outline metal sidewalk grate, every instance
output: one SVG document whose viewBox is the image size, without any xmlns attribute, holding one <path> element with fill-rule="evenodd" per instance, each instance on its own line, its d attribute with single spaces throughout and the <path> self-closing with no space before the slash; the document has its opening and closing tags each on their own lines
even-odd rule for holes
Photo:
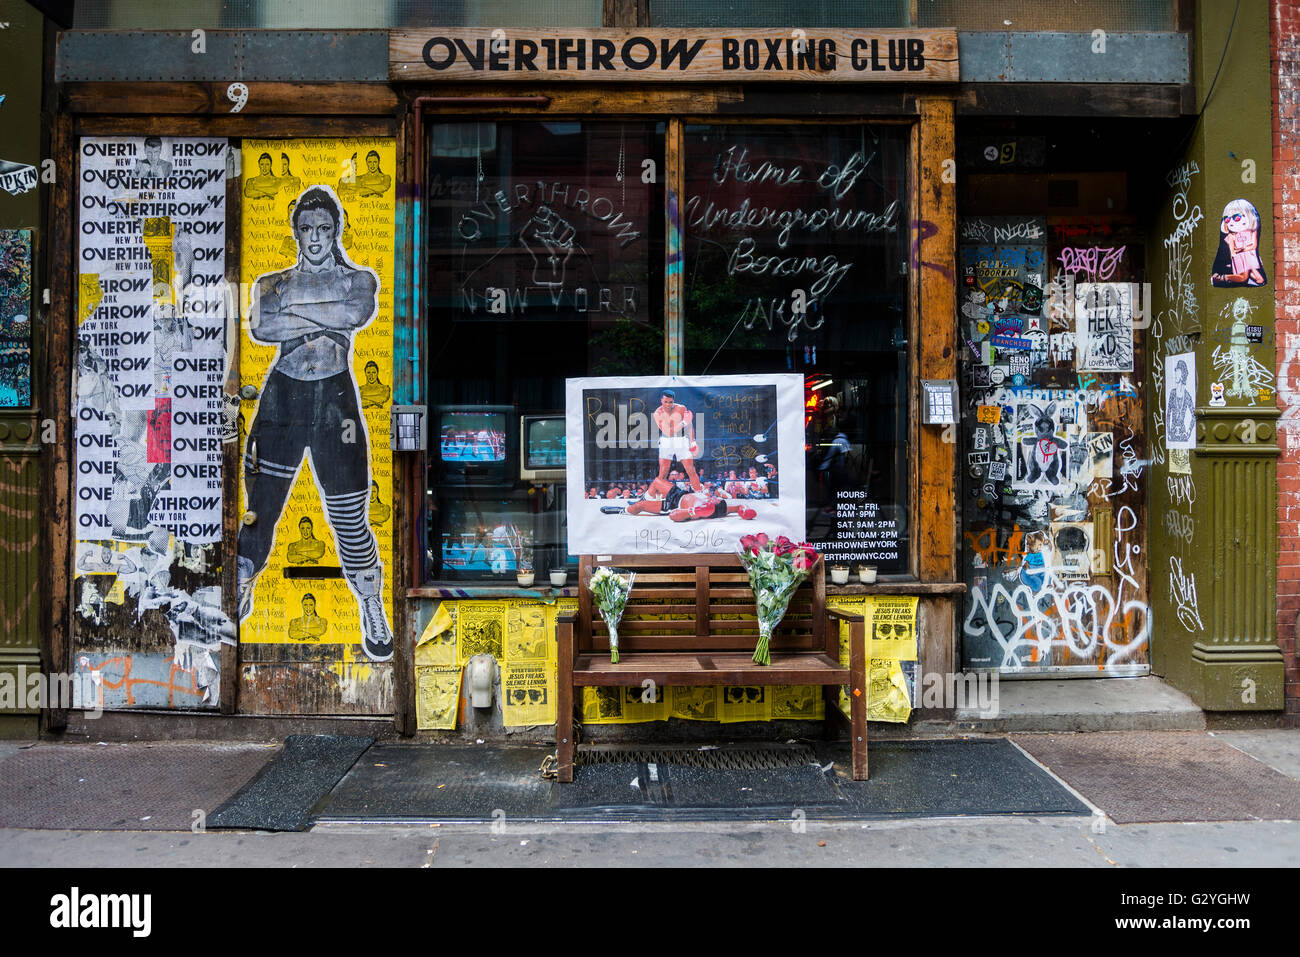
<svg viewBox="0 0 1300 957">
<path fill-rule="evenodd" d="M 818 762 L 813 748 L 806 745 L 783 745 L 774 747 L 742 746 L 738 747 L 662 746 L 646 748 L 579 746 L 575 759 L 578 765 L 622 764 L 664 764 L 711 770 L 768 770 L 804 767 Z"/>
</svg>

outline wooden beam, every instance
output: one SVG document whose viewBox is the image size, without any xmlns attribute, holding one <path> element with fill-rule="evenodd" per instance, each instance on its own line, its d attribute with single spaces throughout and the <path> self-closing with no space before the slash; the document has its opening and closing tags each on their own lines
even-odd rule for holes
<svg viewBox="0 0 1300 957">
<path fill-rule="evenodd" d="M 681 211 L 685 187 L 684 178 L 684 125 L 680 118 L 675 117 L 668 120 L 666 140 L 665 171 L 665 239 L 667 258 L 665 277 L 665 375 L 682 375 L 684 365 L 683 230 Z"/>
<path fill-rule="evenodd" d="M 65 110 L 78 114 L 125 115 L 305 116 L 380 115 L 395 113 L 400 98 L 390 85 L 377 83 L 320 83 L 306 84 L 281 82 L 247 83 L 248 95 L 244 105 L 235 112 L 236 102 L 227 98 L 228 82 L 70 82 L 62 86 Z"/>
<path fill-rule="evenodd" d="M 241 526 L 239 500 L 242 471 L 241 451 L 236 428 L 235 440 L 222 443 L 222 466 L 224 497 L 222 520 L 223 538 L 219 546 L 221 558 L 221 588 L 223 609 L 231 621 L 238 623 L 238 583 L 237 579 L 238 533 Z M 239 290 L 242 211 L 240 199 L 240 178 L 229 175 L 232 164 L 227 163 L 226 210 L 225 277 L 232 290 Z M 234 293 L 233 313 L 226 322 L 226 349 L 227 375 L 224 388 L 227 404 L 233 399 L 237 411 L 239 405 L 241 324 L 239 295 Z M 237 638 L 235 646 L 222 645 L 220 656 L 219 708 L 222 714 L 235 714 L 237 709 L 240 647 Z M 227 148 L 232 151 L 239 149 L 231 143 Z"/>
<path fill-rule="evenodd" d="M 71 403 L 75 354 L 75 232 L 73 222 L 76 193 L 78 152 L 70 117 L 60 114 L 54 120 L 51 148 L 56 165 L 56 181 L 51 191 L 49 284 L 51 297 L 45 323 L 44 412 L 56 424 L 56 441 L 46 449 L 43 460 L 43 515 L 48 529 L 44 549 L 49 578 L 41 592 L 51 671 L 72 673 L 71 599 L 73 582 L 72 454 L 75 440 Z M 68 723 L 66 708 L 45 711 L 46 729 L 65 729 Z"/>
<path fill-rule="evenodd" d="M 393 452 L 391 458 L 393 516 L 392 565 L 386 575 L 387 601 L 391 602 L 394 631 L 394 655 L 392 662 L 394 677 L 394 725 L 399 734 L 410 737 L 416 733 L 415 706 L 414 638 L 411 603 L 402 598 L 402 586 L 415 580 L 418 574 L 414 536 L 415 516 L 421 504 L 414 492 L 424 487 L 415 468 L 421 458 L 418 454 Z M 404 376 L 409 376 L 411 363 L 407 360 L 414 345 L 407 339 L 413 319 L 409 314 L 412 251 L 409 224 L 412 202 L 409 191 L 399 188 L 402 183 L 411 184 L 410 131 L 414 116 L 407 114 L 396 129 L 397 182 L 394 231 L 393 351 L 394 381 L 396 386 L 399 366 Z M 420 386 L 409 381 L 401 393 L 408 398 Z"/>
<path fill-rule="evenodd" d="M 185 116 L 170 116 L 163 120 L 147 116 L 119 116 L 115 117 L 81 116 L 75 118 L 75 132 L 77 136 L 98 135 L 111 136 L 161 134 L 177 136 L 245 138 L 282 138 L 381 137 L 394 135 L 396 120 L 364 117 L 261 117 L 233 115 L 207 117 Z"/>
<path fill-rule="evenodd" d="M 1140 117 L 1178 117 L 1184 114 L 1182 87 L 1174 84 L 1120 84 L 979 83 L 962 85 L 957 95 L 958 115 L 1048 116 Z"/>
<path fill-rule="evenodd" d="M 956 329 L 956 254 L 955 231 L 956 204 L 954 103 L 949 99 L 924 98 L 920 102 L 917 190 L 918 215 L 913 242 L 913 262 L 919 286 L 919 312 L 920 334 L 916 347 L 919 379 L 957 379 Z M 915 547 L 919 549 L 919 577 L 924 581 L 956 581 L 957 500 L 955 430 L 927 425 L 919 429 L 919 531 Z"/>
</svg>

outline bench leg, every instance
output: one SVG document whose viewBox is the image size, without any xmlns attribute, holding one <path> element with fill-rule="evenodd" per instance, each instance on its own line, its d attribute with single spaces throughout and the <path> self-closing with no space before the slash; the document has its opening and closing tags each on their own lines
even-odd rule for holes
<svg viewBox="0 0 1300 957">
<path fill-rule="evenodd" d="M 562 622 L 557 627 L 557 691 L 556 706 L 557 780 L 562 783 L 573 782 L 575 745 L 574 736 L 573 627 L 571 622 Z"/>
<path fill-rule="evenodd" d="M 865 622 L 852 622 L 850 626 L 850 735 L 853 780 L 868 780 L 867 712 L 867 697 L 869 689 L 865 643 Z"/>
</svg>

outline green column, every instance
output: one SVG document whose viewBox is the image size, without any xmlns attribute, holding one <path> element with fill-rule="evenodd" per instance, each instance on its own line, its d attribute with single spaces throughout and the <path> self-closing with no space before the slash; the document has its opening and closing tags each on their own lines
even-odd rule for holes
<svg viewBox="0 0 1300 957">
<path fill-rule="evenodd" d="M 1205 109 L 1167 181 L 1170 188 L 1151 255 L 1155 315 L 1148 342 L 1152 455 L 1149 536 L 1153 618 L 1152 667 L 1209 711 L 1279 710 L 1283 707 L 1284 669 L 1275 629 L 1277 554 L 1276 406 L 1273 337 L 1275 288 L 1272 201 L 1269 0 L 1243 0 L 1233 23 L 1234 5 L 1201 0 L 1197 5 L 1194 44 L 1197 105 Z M 1259 212 L 1259 257 L 1268 280 L 1264 285 L 1225 287 L 1211 284 L 1225 207 L 1234 200 L 1247 200 Z M 1191 475 L 1179 474 L 1177 452 L 1168 448 L 1165 357 L 1193 353 L 1196 365 L 1195 449 L 1188 454 Z M 1247 336 L 1247 326 L 1262 326 L 1261 336 Z"/>
</svg>

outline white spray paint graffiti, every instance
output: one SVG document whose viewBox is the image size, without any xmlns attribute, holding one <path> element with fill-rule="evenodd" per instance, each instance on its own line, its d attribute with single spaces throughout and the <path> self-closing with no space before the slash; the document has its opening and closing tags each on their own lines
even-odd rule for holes
<svg viewBox="0 0 1300 957">
<path fill-rule="evenodd" d="M 1260 389 L 1273 383 L 1273 374 L 1248 351 L 1247 322 L 1254 308 L 1243 298 L 1238 298 L 1223 310 L 1224 317 L 1231 315 L 1230 348 L 1225 350 L 1222 346 L 1216 346 L 1212 355 L 1214 366 L 1219 375 L 1230 377 L 1230 383 L 1225 394 L 1230 397 L 1247 398 L 1254 404 Z"/>
<path fill-rule="evenodd" d="M 1198 601 L 1194 574 L 1185 576 L 1180 558 L 1170 555 L 1170 590 L 1176 606 L 1176 614 L 1179 621 L 1187 631 L 1192 633 L 1205 630 L 1199 614 Z"/>
<path fill-rule="evenodd" d="M 1173 169 L 1166 177 L 1167 183 L 1175 192 L 1170 206 L 1175 226 L 1165 238 L 1163 245 L 1168 258 L 1164 278 L 1164 291 L 1167 307 L 1159 313 L 1152 327 L 1152 335 L 1158 345 L 1162 339 L 1166 327 L 1178 334 L 1195 322 L 1199 309 L 1195 294 L 1195 278 L 1192 273 L 1193 235 L 1204 217 L 1200 207 L 1191 205 L 1188 197 L 1193 176 L 1200 172 L 1195 162 L 1189 162 Z M 1152 409 L 1152 462 L 1157 465 L 1165 464 L 1165 425 L 1162 408 Z M 1152 373 L 1156 396 L 1164 396 L 1164 379 L 1162 363 L 1154 361 Z"/>
<path fill-rule="evenodd" d="M 1120 507 L 1116 517 L 1113 567 L 1120 583 L 1114 595 L 1106 586 L 1065 580 L 1047 571 L 1037 589 L 1022 580 L 1013 590 L 1000 583 L 987 590 L 977 585 L 971 592 L 972 604 L 962 627 L 968 636 L 991 636 L 1001 648 L 1000 669 L 1013 671 L 1052 660 L 1053 649 L 1065 649 L 1070 655 L 1087 661 L 1102 652 L 1107 670 L 1135 661 L 1136 653 L 1146 646 L 1150 629 L 1150 609 L 1140 598 L 1141 588 L 1133 573 L 1132 560 L 1141 546 L 1125 542 L 1123 536 L 1137 528 L 1137 517 L 1129 506 Z"/>
</svg>

